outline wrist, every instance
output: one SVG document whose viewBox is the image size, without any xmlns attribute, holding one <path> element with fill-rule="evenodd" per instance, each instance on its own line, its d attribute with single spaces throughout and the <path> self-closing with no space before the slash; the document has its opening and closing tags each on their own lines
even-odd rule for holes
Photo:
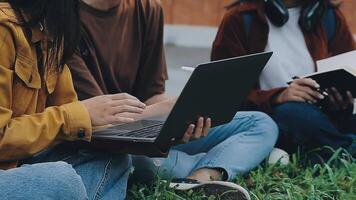
<svg viewBox="0 0 356 200">
<path fill-rule="evenodd" d="M 283 92 L 277 94 L 273 97 L 272 98 L 272 105 L 278 105 L 283 103 Z"/>
</svg>

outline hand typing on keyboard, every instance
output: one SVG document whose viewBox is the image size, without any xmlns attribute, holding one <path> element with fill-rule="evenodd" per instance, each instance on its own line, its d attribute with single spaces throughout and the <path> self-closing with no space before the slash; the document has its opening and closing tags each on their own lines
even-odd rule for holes
<svg viewBox="0 0 356 200">
<path fill-rule="evenodd" d="M 197 140 L 199 139 L 207 136 L 211 127 L 211 119 L 209 118 L 204 119 L 203 117 L 200 117 L 197 122 L 198 123 L 189 125 L 186 131 L 184 136 L 181 140 L 180 142 L 185 143 L 187 143 L 193 140 Z"/>
<path fill-rule="evenodd" d="M 125 93 L 119 93 L 121 94 L 108 95 L 104 95 L 95 97 L 82 101 L 81 102 L 88 111 L 93 126 L 105 126 L 111 124 L 120 124 L 129 123 L 135 120 L 125 115 L 127 113 L 131 113 L 140 114 L 144 112 L 146 105 L 138 100 L 137 98 Z"/>
</svg>

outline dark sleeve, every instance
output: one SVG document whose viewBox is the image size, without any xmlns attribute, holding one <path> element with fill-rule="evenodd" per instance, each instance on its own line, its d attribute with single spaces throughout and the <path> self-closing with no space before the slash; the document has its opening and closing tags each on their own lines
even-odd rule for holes
<svg viewBox="0 0 356 200">
<path fill-rule="evenodd" d="M 356 46 L 353 34 L 352 34 L 344 16 L 338 7 L 335 9 L 336 23 L 336 30 L 335 35 L 333 39 L 330 43 L 329 46 L 329 50 L 332 56 L 333 56 L 347 52 L 351 51 L 356 49 Z"/>
<path fill-rule="evenodd" d="M 249 54 L 246 33 L 242 17 L 238 14 L 227 12 L 220 26 L 215 40 L 213 46 L 211 57 L 212 60 L 217 60 L 246 55 Z M 272 101 L 276 95 L 282 92 L 286 88 L 277 88 L 270 90 L 260 90 L 257 82 L 256 85 L 249 95 L 243 106 L 243 110 L 259 110 L 268 113 L 272 113 Z"/>
<path fill-rule="evenodd" d="M 229 58 L 238 56 L 242 56 L 248 54 L 248 48 L 246 43 L 247 39 L 245 32 L 242 18 L 237 14 L 232 14 L 229 12 L 227 12 L 222 21 L 218 30 L 218 32 L 214 41 L 211 56 L 211 60 L 217 60 Z"/>
<path fill-rule="evenodd" d="M 87 99 L 92 97 L 99 96 L 104 94 L 91 72 L 88 68 L 85 62 L 77 52 L 67 63 L 68 66 L 72 74 L 74 86 L 76 91 L 78 95 L 78 99 L 81 100 Z"/>
<path fill-rule="evenodd" d="M 151 1 L 141 1 L 143 6 L 144 11 L 146 18 L 145 29 L 144 42 L 142 52 L 142 57 L 140 63 L 140 68 L 138 73 L 138 77 L 135 84 L 134 89 L 134 95 L 140 99 L 141 101 L 145 101 L 154 96 L 165 92 L 165 82 L 168 78 L 167 69 L 164 51 L 163 40 L 163 34 L 164 20 L 162 8 L 159 2 L 155 0 Z"/>
</svg>

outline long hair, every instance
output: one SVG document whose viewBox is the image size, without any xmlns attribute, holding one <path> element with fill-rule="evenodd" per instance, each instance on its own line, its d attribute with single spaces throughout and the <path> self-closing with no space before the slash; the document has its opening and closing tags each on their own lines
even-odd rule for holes
<svg viewBox="0 0 356 200">
<path fill-rule="evenodd" d="M 55 69 L 60 70 L 65 62 L 72 56 L 76 49 L 80 36 L 80 25 L 78 5 L 78 0 L 8 0 L 12 7 L 24 14 L 29 19 L 22 24 L 29 29 L 40 24 L 44 25 L 45 32 L 51 42 L 47 41 L 47 49 L 45 50 L 47 53 L 45 65 L 53 66 Z"/>
</svg>

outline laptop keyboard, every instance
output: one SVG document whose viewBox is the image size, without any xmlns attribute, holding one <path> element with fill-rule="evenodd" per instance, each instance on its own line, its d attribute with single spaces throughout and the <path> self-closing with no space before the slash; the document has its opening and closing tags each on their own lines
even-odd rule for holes
<svg viewBox="0 0 356 200">
<path fill-rule="evenodd" d="M 136 130 L 130 132 L 124 131 L 120 133 L 114 134 L 117 136 L 125 137 L 140 138 L 156 138 L 159 134 L 164 124 L 164 123 L 160 124 L 156 124 L 151 126 Z"/>
</svg>

